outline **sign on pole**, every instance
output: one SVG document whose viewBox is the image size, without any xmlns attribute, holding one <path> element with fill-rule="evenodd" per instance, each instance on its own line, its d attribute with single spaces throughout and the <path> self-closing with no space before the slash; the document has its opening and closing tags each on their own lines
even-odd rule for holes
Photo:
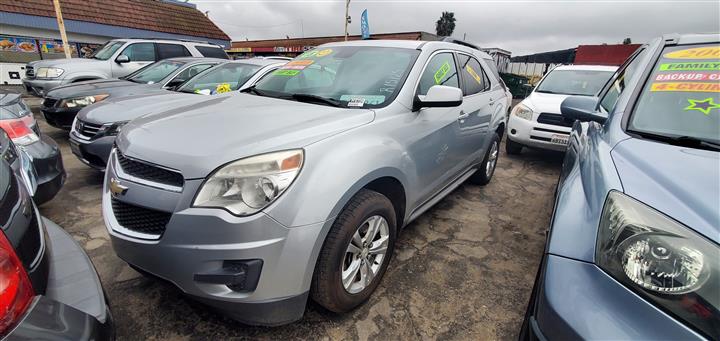
<svg viewBox="0 0 720 341">
<path fill-rule="evenodd" d="M 370 32 L 368 18 L 367 9 L 366 9 L 362 12 L 361 19 L 361 25 L 362 39 L 369 39 L 370 37 Z"/>
</svg>

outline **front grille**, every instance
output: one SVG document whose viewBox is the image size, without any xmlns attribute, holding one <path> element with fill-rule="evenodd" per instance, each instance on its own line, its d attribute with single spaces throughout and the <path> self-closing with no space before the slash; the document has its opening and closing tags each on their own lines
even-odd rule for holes
<svg viewBox="0 0 720 341">
<path fill-rule="evenodd" d="M 45 98 L 42 104 L 43 106 L 47 108 L 51 108 L 55 106 L 59 100 L 57 99 L 51 98 L 47 97 L 49 98 Z"/>
<path fill-rule="evenodd" d="M 111 204 L 114 216 L 117 221 L 123 228 L 136 232 L 151 235 L 158 236 L 162 235 L 171 217 L 171 213 L 154 210 L 137 206 L 120 201 L 115 198 L 111 198 Z"/>
<path fill-rule="evenodd" d="M 78 119 L 76 123 L 75 130 L 78 134 L 87 139 L 91 139 L 95 137 L 102 128 L 102 125 L 85 122 Z"/>
<path fill-rule="evenodd" d="M 136 161 L 128 158 L 118 151 L 117 152 L 117 158 L 122 170 L 126 173 L 141 179 L 159 183 L 178 187 L 182 187 L 184 182 L 183 176 L 179 173 L 151 165 L 147 163 Z"/>
<path fill-rule="evenodd" d="M 537 122 L 540 123 L 568 127 L 572 127 L 574 123 L 574 120 L 565 118 L 561 115 L 549 113 L 541 113 L 538 117 Z"/>
<path fill-rule="evenodd" d="M 25 70 L 25 74 L 26 78 L 30 79 L 35 78 L 35 74 L 34 69 L 32 66 L 26 66 Z"/>
</svg>

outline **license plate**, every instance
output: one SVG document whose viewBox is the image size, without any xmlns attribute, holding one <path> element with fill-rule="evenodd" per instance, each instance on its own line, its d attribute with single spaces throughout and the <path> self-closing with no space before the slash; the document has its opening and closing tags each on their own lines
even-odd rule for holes
<svg viewBox="0 0 720 341">
<path fill-rule="evenodd" d="M 565 135 L 560 135 L 554 134 L 556 135 L 552 135 L 551 138 L 550 142 L 552 143 L 564 145 L 567 145 L 569 140 L 569 136 Z"/>
<path fill-rule="evenodd" d="M 79 145 L 78 143 L 71 140 L 69 142 L 72 153 L 79 156 L 82 156 Z"/>
</svg>

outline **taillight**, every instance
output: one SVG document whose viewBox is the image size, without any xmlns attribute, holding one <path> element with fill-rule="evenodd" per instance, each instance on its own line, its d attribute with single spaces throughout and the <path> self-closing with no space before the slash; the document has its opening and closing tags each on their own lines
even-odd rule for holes
<svg viewBox="0 0 720 341">
<path fill-rule="evenodd" d="M 27 145 L 39 140 L 39 138 L 31 128 L 35 123 L 34 118 L 30 115 L 15 119 L 0 120 L 0 128 L 4 130 L 16 145 Z"/>
<path fill-rule="evenodd" d="M 13 326 L 18 322 L 30 305 L 35 295 L 27 273 L 12 246 L 3 233 L 0 233 L 0 335 L 4 335 Z"/>
</svg>

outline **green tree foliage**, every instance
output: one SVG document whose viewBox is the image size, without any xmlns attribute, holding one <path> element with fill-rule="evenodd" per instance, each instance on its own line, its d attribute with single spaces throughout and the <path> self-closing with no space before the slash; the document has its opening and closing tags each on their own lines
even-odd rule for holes
<svg viewBox="0 0 720 341">
<path fill-rule="evenodd" d="M 441 17 L 436 23 L 436 32 L 438 36 L 451 36 L 454 30 L 456 18 L 454 17 L 454 13 L 452 12 L 443 11 Z"/>
</svg>

